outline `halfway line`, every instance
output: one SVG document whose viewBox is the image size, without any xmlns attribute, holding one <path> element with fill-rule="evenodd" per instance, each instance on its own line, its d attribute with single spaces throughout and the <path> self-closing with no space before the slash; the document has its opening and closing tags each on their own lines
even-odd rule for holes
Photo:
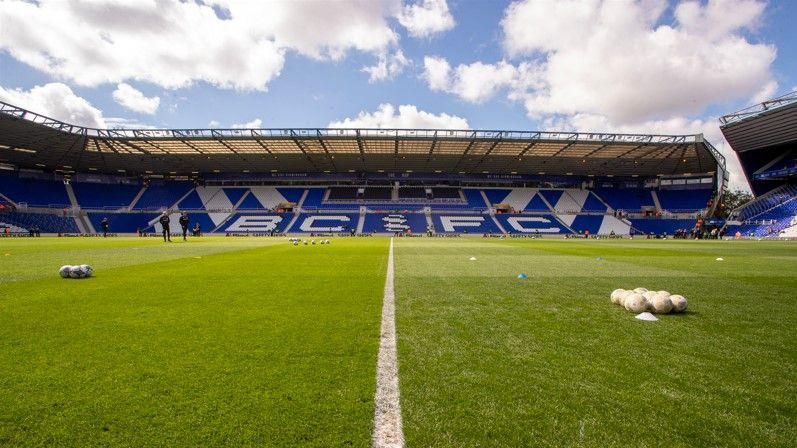
<svg viewBox="0 0 797 448">
<path fill-rule="evenodd" d="M 373 448 L 402 448 L 404 444 L 400 403 L 399 398 L 398 369 L 396 341 L 395 312 L 393 238 L 391 238 L 390 243 L 382 313 L 380 344 L 377 367 L 373 443 Z"/>
</svg>

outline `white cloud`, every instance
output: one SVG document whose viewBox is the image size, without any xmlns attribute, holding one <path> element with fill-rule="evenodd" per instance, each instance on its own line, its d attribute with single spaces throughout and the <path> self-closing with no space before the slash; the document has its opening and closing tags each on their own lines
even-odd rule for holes
<svg viewBox="0 0 797 448">
<path fill-rule="evenodd" d="M 102 112 L 85 99 L 75 94 L 70 87 L 62 83 L 50 83 L 34 87 L 27 91 L 19 89 L 7 89 L 0 86 L 0 100 L 45 116 L 71 124 L 94 128 L 106 128 L 106 120 L 103 116 Z"/>
<path fill-rule="evenodd" d="M 75 1 L 43 0 L 36 2 L 7 0 L 0 9 L 0 23 L 4 24 L 0 38 L 0 48 L 16 59 L 53 76 L 87 86 L 123 82 L 131 79 L 150 82 L 166 88 L 186 87 L 199 80 L 223 88 L 265 90 L 269 82 L 279 75 L 284 65 L 286 52 L 291 51 L 317 59 L 342 59 L 350 50 L 380 55 L 398 44 L 399 35 L 389 27 L 388 18 L 400 9 L 394 0 L 365 0 L 338 2 L 208 0 L 204 2 L 144 0 L 132 2 L 120 0 Z M 223 11 L 221 18 L 213 8 Z"/>
<path fill-rule="evenodd" d="M 449 78 L 451 70 L 450 65 L 446 59 L 441 57 L 436 57 L 426 56 L 424 59 L 424 72 L 423 77 L 427 82 L 430 89 L 438 91 L 446 91 L 449 87 L 450 82 Z"/>
<path fill-rule="evenodd" d="M 449 10 L 446 0 L 423 0 L 417 3 L 405 5 L 397 16 L 399 23 L 406 28 L 408 32 L 412 37 L 421 38 L 426 37 L 452 29 L 455 25 L 455 21 Z"/>
<path fill-rule="evenodd" d="M 487 64 L 480 62 L 475 62 L 471 64 L 461 64 L 453 69 L 445 58 L 437 57 L 428 57 L 424 57 L 424 72 L 423 77 L 427 82 L 430 89 L 452 93 L 469 102 L 481 103 L 493 97 L 498 90 L 516 82 L 518 78 L 518 68 L 504 61 L 497 64 Z"/>
<path fill-rule="evenodd" d="M 140 91 L 125 83 L 120 83 L 112 94 L 115 101 L 124 107 L 139 113 L 150 114 L 154 114 L 157 110 L 160 104 L 160 98 L 156 96 L 154 97 L 147 97 Z"/>
<path fill-rule="evenodd" d="M 412 62 L 404 56 L 403 52 L 399 49 L 394 54 L 383 54 L 379 56 L 376 64 L 372 66 L 363 67 L 362 71 L 369 74 L 369 83 L 393 79 L 407 67 Z"/>
<path fill-rule="evenodd" d="M 208 123 L 208 127 L 212 128 L 216 128 L 220 127 L 220 122 L 216 120 L 212 120 Z"/>
<path fill-rule="evenodd" d="M 586 2 L 564 1 L 553 3 L 542 1 L 520 1 L 509 6 L 502 21 L 505 48 L 510 55 L 536 65 L 539 87 L 514 93 L 514 98 L 522 100 L 530 115 L 590 113 L 606 115 L 615 123 L 667 118 L 671 116 L 701 113 L 708 105 L 726 103 L 742 98 L 752 99 L 773 91 L 776 87 L 770 69 L 776 54 L 775 48 L 765 44 L 750 43 L 742 33 L 758 26 L 765 4 L 751 0 L 710 0 L 706 5 L 688 1 L 676 5 L 673 24 L 659 24 L 668 3 L 662 0 L 648 0 L 635 3 L 593 0 Z M 528 26 L 529 20 L 536 17 L 535 26 Z"/>
<path fill-rule="evenodd" d="M 258 129 L 262 127 L 262 121 L 260 118 L 256 118 L 248 122 L 244 123 L 231 124 L 233 129 Z"/>
<path fill-rule="evenodd" d="M 388 128 L 411 129 L 469 129 L 469 124 L 465 118 L 443 113 L 435 114 L 419 110 L 413 105 L 399 105 L 398 110 L 391 104 L 385 103 L 379 105 L 378 109 L 373 112 L 362 111 L 355 117 L 329 123 L 328 128 Z"/>
</svg>

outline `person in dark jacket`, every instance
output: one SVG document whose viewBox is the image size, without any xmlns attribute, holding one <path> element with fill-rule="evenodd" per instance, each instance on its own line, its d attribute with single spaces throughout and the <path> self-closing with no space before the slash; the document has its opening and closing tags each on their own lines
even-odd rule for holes
<svg viewBox="0 0 797 448">
<path fill-rule="evenodd" d="M 159 219 L 160 225 L 161 223 L 164 242 L 171 242 L 170 235 L 170 218 L 167 212 L 165 210 Z"/>
<path fill-rule="evenodd" d="M 106 237 L 107 237 L 108 232 L 109 228 L 109 223 L 107 217 L 103 217 L 102 221 L 101 222 L 101 226 L 103 230 L 103 236 Z"/>
<path fill-rule="evenodd" d="M 181 217 L 180 215 L 179 221 L 182 231 L 182 235 L 185 242 L 187 239 L 187 235 L 189 224 L 189 218 L 187 212 L 182 212 Z"/>
</svg>

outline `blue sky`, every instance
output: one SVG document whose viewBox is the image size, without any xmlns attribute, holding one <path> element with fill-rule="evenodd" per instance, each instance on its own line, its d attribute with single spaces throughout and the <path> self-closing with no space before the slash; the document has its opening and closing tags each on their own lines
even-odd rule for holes
<svg viewBox="0 0 797 448">
<path fill-rule="evenodd" d="M 163 3 L 147 0 L 43 0 L 37 3 L 1 0 L 0 15 L 0 99 L 67 121 L 89 126 L 210 127 L 254 126 L 259 127 L 465 127 L 482 129 L 545 130 L 555 129 L 655 133 L 703 133 L 727 154 L 716 120 L 720 115 L 797 88 L 797 1 L 720 0 L 688 2 L 660 0 L 509 1 L 411 0 L 261 2 L 226 0 Z"/>
</svg>

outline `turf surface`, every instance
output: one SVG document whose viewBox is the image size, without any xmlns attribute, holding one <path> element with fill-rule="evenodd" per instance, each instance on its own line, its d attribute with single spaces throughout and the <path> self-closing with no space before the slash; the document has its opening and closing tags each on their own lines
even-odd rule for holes
<svg viewBox="0 0 797 448">
<path fill-rule="evenodd" d="M 257 239 L 236 240 L 210 239 L 166 245 L 156 240 L 123 239 L 103 240 L 38 240 L 0 241 L 0 272 L 4 272 L 0 313 L 0 446 L 369 446 L 381 306 L 387 255 L 387 240 L 337 241 L 328 246 L 292 247 L 283 240 Z M 53 275 L 61 264 L 93 263 L 97 277 L 83 280 L 63 280 Z"/>
<path fill-rule="evenodd" d="M 395 240 L 398 352 L 404 429 L 408 446 L 792 446 L 797 437 L 797 351 L 794 344 L 797 315 L 797 245 L 790 242 L 750 242 L 419 239 Z M 381 306 L 388 246 L 386 238 L 335 239 L 331 246 L 294 247 L 281 238 L 207 238 L 168 245 L 154 239 L 39 239 L 0 240 L 0 446 L 366 446 L 370 444 Z M 611 289 L 638 286 L 684 294 L 690 299 L 689 313 L 642 323 L 607 299 Z M 56 276 L 59 265 L 93 263 L 96 278 L 64 281 Z M 515 277 L 522 271 L 530 277 L 523 282 Z"/>
<path fill-rule="evenodd" d="M 408 446 L 440 447 L 511 446 L 792 446 L 797 438 L 797 352 L 794 341 L 797 324 L 797 247 L 793 242 L 617 241 L 550 240 L 540 241 L 423 241 L 407 239 L 395 246 L 398 352 L 405 433 Z M 612 289 L 642 287 L 680 293 L 692 300 L 687 314 L 662 316 L 658 323 L 641 322 L 608 299 Z M 522 271 L 530 277 L 525 281 L 515 278 Z"/>
</svg>

